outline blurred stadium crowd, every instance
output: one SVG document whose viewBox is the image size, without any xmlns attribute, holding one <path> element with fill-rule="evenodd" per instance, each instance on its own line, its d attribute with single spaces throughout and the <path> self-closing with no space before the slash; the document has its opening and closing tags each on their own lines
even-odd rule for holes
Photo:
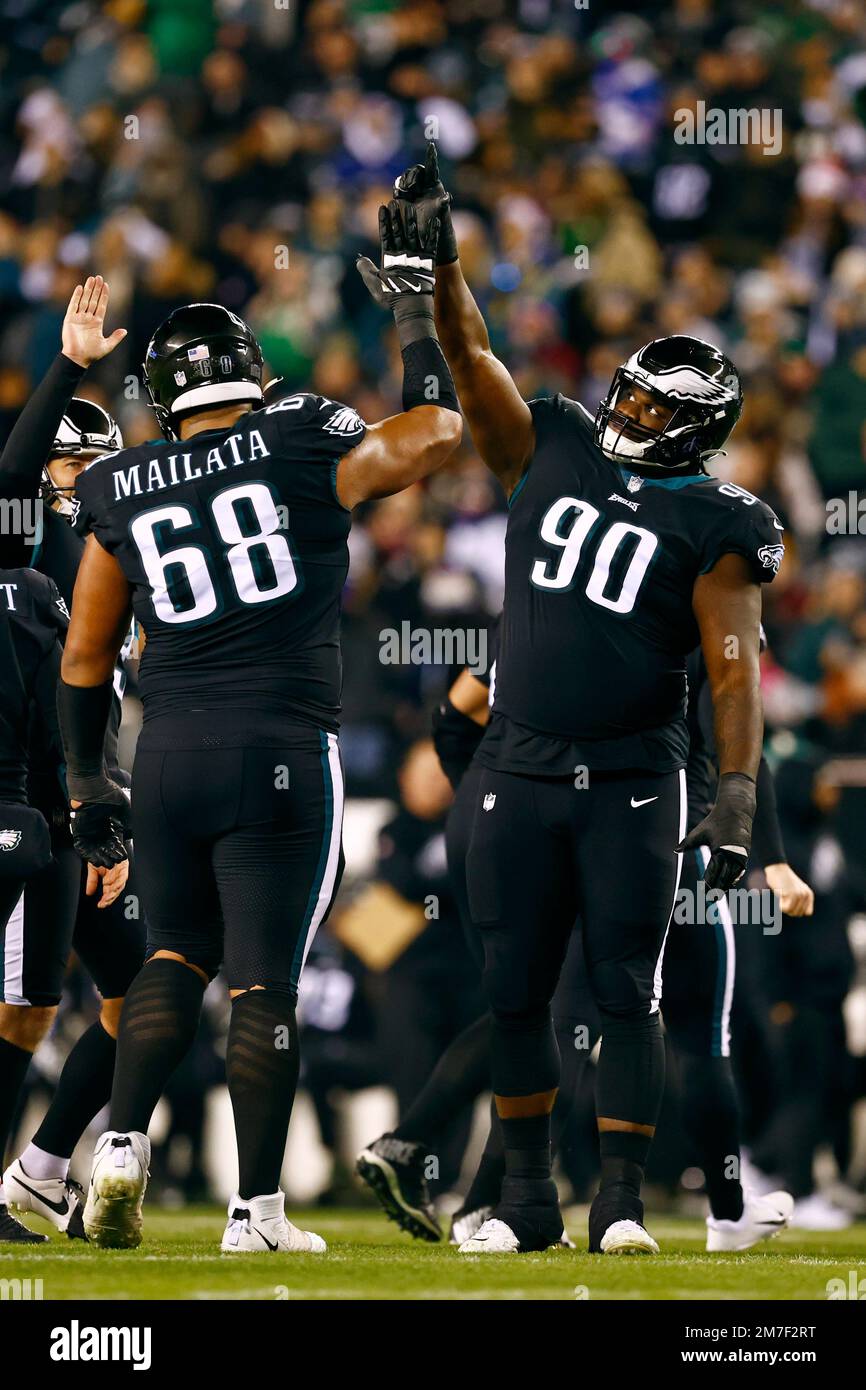
<svg viewBox="0 0 866 1390">
<path fill-rule="evenodd" d="M 811 1193 L 815 1152 L 834 1153 L 838 1177 L 864 1174 L 851 1146 L 853 1106 L 866 1089 L 866 790 L 866 353 L 866 13 L 861 0 L 663 0 L 635 5 L 558 0 L 0 0 L 0 438 L 55 354 L 69 292 L 89 270 L 111 283 L 111 326 L 127 325 L 129 338 L 87 378 L 87 391 L 118 414 L 127 443 L 152 437 L 156 428 L 140 392 L 139 366 L 152 329 L 179 302 L 213 299 L 244 315 L 259 335 L 271 372 L 380 418 L 399 409 L 399 356 L 392 330 L 363 289 L 353 261 L 375 251 L 376 214 L 396 175 L 436 136 L 467 277 L 487 318 L 493 342 L 527 398 L 560 390 L 594 409 L 615 368 L 639 343 L 663 333 L 689 332 L 721 344 L 745 378 L 746 408 L 720 472 L 770 502 L 786 525 L 787 558 L 765 601 L 767 744 L 779 767 L 780 808 L 792 866 L 816 888 L 816 916 L 741 949 L 754 1000 L 739 1040 L 749 1143 L 801 1198 Z M 355 853 L 342 909 L 321 939 L 306 982 L 306 1076 L 325 1144 L 340 1147 L 334 1095 L 387 1082 L 403 1101 L 429 1072 L 439 1047 L 481 1007 L 449 901 L 440 836 L 448 794 L 425 740 L 431 706 L 450 682 L 447 666 L 388 665 L 379 660 L 382 630 L 483 627 L 498 611 L 502 590 L 504 502 L 466 437 L 458 462 L 427 486 L 371 506 L 355 525 L 345 612 L 345 760 L 356 816 L 373 848 Z M 781 111 L 783 146 L 678 144 L 673 113 L 709 107 Z M 180 1187 L 200 1191 L 202 1093 L 219 1082 L 220 1006 L 215 1002 L 208 1036 L 177 1081 L 176 1124 L 189 1138 Z M 73 975 L 60 1037 L 43 1050 L 43 1076 L 89 1004 Z M 566 1168 L 579 1195 L 594 1172 L 580 1112 Z M 672 1137 L 655 1158 L 659 1181 L 673 1192 L 687 1159 Z M 395 904 L 418 903 L 438 894 L 440 918 L 404 921 Z M 369 920 L 395 919 L 388 946 L 370 945 Z M 388 806 L 365 821 L 362 806 Z"/>
</svg>

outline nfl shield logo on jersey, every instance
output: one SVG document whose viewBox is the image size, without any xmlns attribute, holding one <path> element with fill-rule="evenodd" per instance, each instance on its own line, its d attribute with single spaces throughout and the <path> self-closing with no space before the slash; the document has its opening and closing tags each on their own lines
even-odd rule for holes
<svg viewBox="0 0 866 1390">
<path fill-rule="evenodd" d="M 0 850 L 5 851 L 10 851 L 15 849 L 21 842 L 22 835 L 19 829 L 6 829 L 0 830 Z"/>
<path fill-rule="evenodd" d="M 636 492 L 642 487 L 643 483 L 642 477 L 633 474 L 629 476 L 627 484 L 627 490 L 630 492 Z"/>
<path fill-rule="evenodd" d="M 496 794 L 489 791 L 483 798 L 483 810 L 488 811 L 492 810 L 495 804 Z"/>
</svg>

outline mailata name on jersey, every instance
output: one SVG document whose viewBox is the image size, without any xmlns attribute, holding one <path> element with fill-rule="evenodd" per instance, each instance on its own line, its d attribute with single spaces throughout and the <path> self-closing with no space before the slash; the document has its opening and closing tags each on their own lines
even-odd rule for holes
<svg viewBox="0 0 866 1390">
<path fill-rule="evenodd" d="M 151 493 L 269 457 L 270 453 L 259 431 L 253 428 L 242 434 L 233 434 L 222 440 L 221 444 L 210 448 L 204 460 L 193 468 L 191 453 L 174 454 L 119 469 L 113 473 L 115 501 Z"/>
</svg>

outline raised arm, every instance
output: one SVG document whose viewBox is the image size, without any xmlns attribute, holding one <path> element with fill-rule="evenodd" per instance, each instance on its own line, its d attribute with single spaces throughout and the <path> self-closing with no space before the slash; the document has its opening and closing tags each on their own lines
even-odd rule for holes
<svg viewBox="0 0 866 1390">
<path fill-rule="evenodd" d="M 429 219 L 437 218 L 441 224 L 436 259 L 436 326 L 476 448 L 487 466 L 496 474 L 508 495 L 513 490 L 528 465 L 534 448 L 534 427 L 531 413 L 503 363 L 491 351 L 488 332 L 482 315 L 462 273 L 450 213 L 450 198 L 441 182 L 435 145 L 429 142 L 425 164 L 413 166 L 396 181 L 395 190 L 402 207 L 413 206 L 423 233 Z"/>
<path fill-rule="evenodd" d="M 419 405 L 369 427 L 363 442 L 343 457 L 338 465 L 336 478 L 338 498 L 348 509 L 367 499 L 384 497 L 403 490 L 437 470 L 448 458 L 460 442 L 462 431 L 462 418 L 453 410 L 430 405 Z"/>
<path fill-rule="evenodd" d="M 421 238 L 413 213 L 404 225 L 393 202 L 379 213 L 382 264 L 379 270 L 366 258 L 359 259 L 358 268 L 375 302 L 393 311 L 403 362 L 403 413 L 369 427 L 363 441 L 340 460 L 336 474 L 337 498 L 349 509 L 366 499 L 386 496 L 400 491 L 439 468 L 459 444 L 462 434 L 462 419 L 451 375 L 438 341 L 433 317 L 434 265 L 438 224 L 434 220 Z"/>
<path fill-rule="evenodd" d="M 528 466 L 534 447 L 534 426 L 531 413 L 505 366 L 492 352 L 485 322 L 464 278 L 459 261 L 436 268 L 436 326 L 445 355 L 453 374 L 457 392 L 477 450 L 484 462 L 497 476 L 507 495 L 514 489 Z"/>
<path fill-rule="evenodd" d="M 741 877 L 748 861 L 756 799 L 755 784 L 762 751 L 763 721 L 759 666 L 759 639 L 762 592 L 741 554 L 723 554 L 712 570 L 698 578 L 693 589 L 693 610 L 698 624 L 714 712 L 714 730 L 720 776 L 716 802 L 710 813 L 682 842 L 682 850 L 707 845 L 712 853 L 704 877 L 707 887 L 725 890 Z"/>
<path fill-rule="evenodd" d="M 62 326 L 62 349 L 24 407 L 0 456 L 0 488 L 35 497 L 39 491 L 43 467 L 50 454 L 64 413 L 78 385 L 89 366 L 112 351 L 126 337 L 126 330 L 117 329 L 107 338 L 102 334 L 109 301 L 109 286 L 100 276 L 90 277 L 73 291 Z"/>
</svg>

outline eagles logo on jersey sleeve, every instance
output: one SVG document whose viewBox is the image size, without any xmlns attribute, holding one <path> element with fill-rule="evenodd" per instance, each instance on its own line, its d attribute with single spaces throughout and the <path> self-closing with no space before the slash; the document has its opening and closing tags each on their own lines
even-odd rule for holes
<svg viewBox="0 0 866 1390">
<path fill-rule="evenodd" d="M 307 449 L 309 462 L 318 459 L 333 460 L 357 446 L 366 434 L 367 425 L 353 408 L 323 397 L 307 393 L 296 393 L 282 396 L 271 404 L 265 405 L 262 413 L 267 416 L 276 416 L 280 419 L 283 442 L 294 452 Z"/>
<path fill-rule="evenodd" d="M 701 559 L 702 573 L 711 570 L 723 554 L 733 552 L 743 555 L 756 582 L 769 584 L 778 573 L 784 556 L 783 527 L 770 507 L 746 490 L 732 483 L 722 482 L 716 485 L 714 514 L 703 541 Z"/>
</svg>

